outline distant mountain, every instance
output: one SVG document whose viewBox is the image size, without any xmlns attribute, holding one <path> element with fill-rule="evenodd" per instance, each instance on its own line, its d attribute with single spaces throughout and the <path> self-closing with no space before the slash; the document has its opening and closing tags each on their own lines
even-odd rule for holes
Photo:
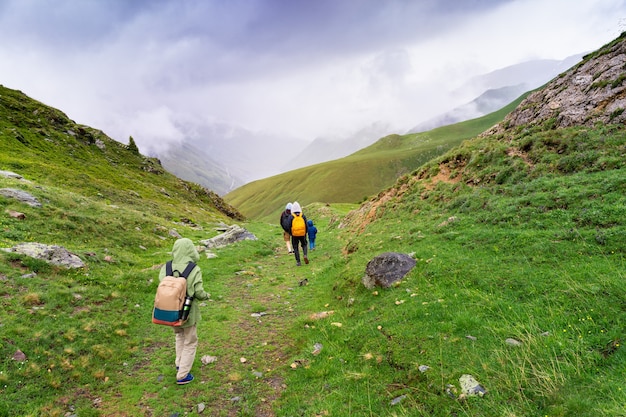
<svg viewBox="0 0 626 417">
<path fill-rule="evenodd" d="M 188 141 L 179 146 L 173 147 L 166 153 L 163 153 L 159 158 L 162 164 L 168 171 L 173 173 L 180 178 L 202 185 L 210 189 L 219 195 L 223 195 L 232 190 L 244 184 L 246 182 L 235 176 L 228 170 L 224 164 L 213 159 L 208 153 Z"/>
<path fill-rule="evenodd" d="M 492 112 L 503 107 L 529 90 L 527 84 L 517 84 L 519 85 L 488 90 L 471 102 L 421 123 L 408 131 L 407 133 L 415 133 L 428 131 L 440 127 L 449 125 L 479 117 Z"/>
<path fill-rule="evenodd" d="M 207 124 L 195 127 L 187 132 L 185 138 L 179 145 L 173 146 L 166 152 L 161 152 L 156 155 L 167 169 L 181 178 L 198 183 L 222 195 L 246 183 L 281 173 L 285 164 L 292 159 L 307 145 L 305 141 L 278 136 L 262 132 L 256 132 L 224 123 Z M 180 164 L 181 158 L 187 158 L 189 163 L 185 165 Z"/>
<path fill-rule="evenodd" d="M 420 123 L 406 133 L 414 133 L 427 131 L 439 127 L 460 122 L 485 115 L 504 107 L 524 93 L 535 89 L 549 81 L 559 74 L 567 70 L 577 63 L 582 59 L 583 54 L 577 54 L 562 60 L 534 60 L 511 66 L 482 75 L 470 79 L 460 90 L 476 92 L 480 94 L 477 98 L 466 104 L 453 109 L 447 112 Z"/>
<path fill-rule="evenodd" d="M 268 178 L 249 183 L 225 195 L 224 199 L 230 204 L 238 208 L 246 217 L 257 220 L 261 219 L 270 221 L 278 216 L 277 210 L 283 208 L 286 201 L 297 201 L 304 205 L 314 202 L 333 203 L 356 203 L 377 194 L 381 190 L 394 184 L 400 176 L 405 175 L 432 159 L 500 122 L 522 100 L 521 99 L 496 112 L 476 119 L 438 128 L 428 132 L 400 136 L 393 134 L 382 138 L 371 145 L 345 157 L 301 168 Z M 298 178 L 298 186 L 294 187 L 294 178 Z"/>
<path fill-rule="evenodd" d="M 481 75 L 469 79 L 462 89 L 467 89 L 478 92 L 509 86 L 521 84 L 525 84 L 528 88 L 526 91 L 540 87 L 561 73 L 566 71 L 579 62 L 587 52 L 570 56 L 562 60 L 543 59 L 539 60 L 533 60 L 510 66 Z"/>
<path fill-rule="evenodd" d="M 341 158 L 349 155 L 360 149 L 365 148 L 375 142 L 382 137 L 390 133 L 390 126 L 384 123 L 372 123 L 372 124 L 346 136 L 340 137 L 320 137 L 315 139 L 296 156 L 283 166 L 283 172 L 323 162 Z"/>
<path fill-rule="evenodd" d="M 460 89 L 478 94 L 477 98 L 466 104 L 417 125 L 407 133 L 423 132 L 439 127 L 453 124 L 487 115 L 504 107 L 515 100 L 523 94 L 544 84 L 582 59 L 583 54 L 577 54 L 562 60 L 535 60 L 514 65 L 472 78 Z M 355 133 L 342 136 L 316 138 L 299 154 L 287 164 L 283 166 L 283 171 L 295 169 L 344 157 L 371 145 L 384 136 L 394 133 L 388 123 L 378 122 L 357 130 Z"/>
</svg>

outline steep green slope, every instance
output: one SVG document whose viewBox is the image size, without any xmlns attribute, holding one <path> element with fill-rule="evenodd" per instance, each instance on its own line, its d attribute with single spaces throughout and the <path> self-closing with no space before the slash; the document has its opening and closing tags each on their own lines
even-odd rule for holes
<svg viewBox="0 0 626 417">
<path fill-rule="evenodd" d="M 148 158 L 109 138 L 99 130 L 76 124 L 60 111 L 29 98 L 20 92 L 0 86 L 0 170 L 15 171 L 40 185 L 63 186 L 87 197 L 96 197 L 113 204 L 146 205 L 145 210 L 157 211 L 161 215 L 174 218 L 212 215 L 216 218 L 231 217 L 241 219 L 241 214 L 211 191 L 189 182 L 182 181 L 164 170 L 156 159 Z M 203 210 L 198 210 L 198 206 L 203 206 Z"/>
<path fill-rule="evenodd" d="M 623 415 L 626 411 L 626 396 L 620 382 L 626 375 L 626 353 L 623 349 L 626 293 L 623 284 L 626 275 L 626 176 L 623 169 L 626 152 L 626 131 L 622 125 L 552 130 L 549 125 L 531 132 L 523 128 L 505 136 L 489 136 L 468 141 L 406 177 L 347 216 L 343 223 L 350 237 L 344 249 L 349 261 L 337 270 L 334 295 L 353 300 L 351 307 L 329 306 L 335 311 L 332 320 L 343 324 L 344 331 L 334 332 L 323 326 L 308 337 L 307 342 L 345 346 L 345 350 L 331 352 L 347 361 L 340 369 L 357 380 L 323 379 L 318 375 L 336 375 L 340 366 L 315 361 L 306 372 L 308 387 L 321 388 L 325 384 L 358 393 L 366 380 L 368 397 L 387 392 L 387 404 L 352 401 L 352 411 L 381 413 L 390 412 L 389 402 L 400 397 L 404 415 L 507 415 L 602 416 Z M 389 252 L 414 253 L 418 265 L 394 291 L 359 291 L 362 269 L 375 253 Z M 463 396 L 458 380 L 463 374 L 473 375 L 488 392 L 484 398 Z M 302 388 L 300 397 L 284 399 L 293 412 L 306 397 Z"/>
<path fill-rule="evenodd" d="M 151 303 L 155 289 L 156 270 L 167 258 L 177 235 L 207 239 L 217 234 L 216 227 L 243 219 L 240 213 L 212 192 L 195 184 L 180 180 L 163 169 L 156 160 L 144 157 L 131 147 L 115 142 L 98 130 L 76 124 L 60 111 L 33 100 L 18 91 L 0 87 L 0 171 L 10 171 L 22 177 L 0 175 L 0 189 L 14 189 L 29 193 L 41 202 L 41 207 L 32 207 L 13 198 L 0 197 L 0 339 L 0 416 L 23 416 L 100 415 L 99 403 L 109 387 L 121 394 L 109 381 L 121 382 L 117 377 L 130 362 L 139 369 L 150 351 L 169 341 L 170 329 L 158 329 L 150 324 Z M 66 269 L 14 252 L 9 249 L 24 242 L 64 247 L 84 261 L 84 268 Z M 123 400 L 122 410 L 101 415 L 140 415 L 128 410 L 133 400 Z"/>
<path fill-rule="evenodd" d="M 297 201 L 304 205 L 314 202 L 339 203 L 357 203 L 391 185 L 400 177 L 469 138 L 477 135 L 503 119 L 524 97 L 522 97 L 499 111 L 483 117 L 449 126 L 438 128 L 428 132 L 405 135 L 391 135 L 381 139 L 372 145 L 347 157 L 299 169 L 247 184 L 227 194 L 224 199 L 236 207 L 249 218 L 274 221 L 288 201 Z"/>
</svg>

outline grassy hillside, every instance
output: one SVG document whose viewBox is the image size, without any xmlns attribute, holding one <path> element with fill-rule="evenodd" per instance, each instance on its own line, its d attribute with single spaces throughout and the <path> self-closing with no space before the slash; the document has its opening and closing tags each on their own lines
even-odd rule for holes
<svg viewBox="0 0 626 417">
<path fill-rule="evenodd" d="M 522 129 L 511 137 L 488 137 L 471 140 L 406 177 L 352 214 L 345 222 L 355 233 L 344 250 L 350 254 L 339 285 L 357 301 L 334 318 L 348 328 L 333 340 L 341 346 L 349 344 L 354 352 L 343 371 L 366 383 L 368 394 L 386 392 L 388 399 L 406 396 L 397 415 L 490 415 L 609 416 L 626 414 L 626 395 L 620 383 L 626 375 L 626 355 L 622 347 L 626 320 L 626 291 L 623 286 L 626 268 L 626 176 L 623 169 L 626 133 L 622 125 L 594 129 L 576 128 L 530 132 Z M 377 295 L 357 290 L 360 268 L 372 254 L 389 250 L 415 253 L 419 265 L 397 289 Z M 484 398 L 470 398 L 452 405 L 449 395 L 459 399 L 458 378 L 463 374 L 473 374 L 489 392 Z M 316 363 L 309 373 L 318 374 L 323 365 Z M 381 357 L 378 365 L 364 359 Z M 363 402 L 360 410 L 367 413 L 369 405 Z M 356 382 L 345 390 L 359 390 Z M 422 374 L 418 365 L 431 367 Z M 519 345 L 508 344 L 507 339 L 519 341 Z M 457 386 L 450 395 L 448 384 Z"/>
<path fill-rule="evenodd" d="M 401 176 L 412 171 L 429 160 L 444 153 L 464 140 L 475 136 L 502 120 L 524 98 L 522 97 L 513 103 L 497 112 L 480 118 L 420 133 L 404 135 L 391 135 L 381 139 L 372 145 L 347 157 L 299 169 L 247 184 L 227 194 L 224 199 L 239 209 L 245 216 L 258 220 L 276 221 L 288 201 L 297 201 L 304 205 L 314 202 L 358 203 L 390 186 Z"/>
<path fill-rule="evenodd" d="M 193 384 L 176 386 L 172 330 L 149 323 L 158 269 L 169 257 L 172 228 L 195 242 L 217 235 L 217 225 L 230 221 L 199 188 L 159 172 L 158 165 L 82 126 L 83 132 L 60 113 L 3 88 L 0 95 L 0 169 L 21 173 L 26 180 L 0 177 L 0 188 L 19 188 L 32 193 L 45 204 L 39 209 L 0 196 L 1 248 L 29 241 L 63 245 L 85 260 L 86 268 L 67 270 L 22 255 L 0 251 L 0 416 L 173 416 L 202 414 L 214 416 L 490 416 L 610 417 L 626 415 L 625 291 L 626 251 L 626 177 L 623 166 L 626 149 L 626 130 L 622 124 L 555 129 L 553 120 L 470 139 L 405 174 L 361 205 L 323 201 L 307 203 L 306 214 L 318 225 L 317 249 L 310 253 L 311 264 L 296 268 L 293 256 L 286 254 L 279 225 L 258 221 L 241 223 L 258 238 L 214 250 L 199 261 L 211 299 L 203 306 Z M 417 265 L 401 282 L 388 289 L 366 289 L 361 283 L 367 263 L 377 255 L 390 250 L 414 255 Z M 486 391 L 484 397 L 463 394 L 460 379 L 471 374 Z M 394 148 L 395 136 L 378 142 L 376 155 Z M 25 213 L 23 219 L 10 216 L 9 210 Z M 202 356 L 212 356 L 217 360 L 203 365 Z"/>
<path fill-rule="evenodd" d="M 24 95 L 20 92 L 0 86 L 0 169 L 15 171 L 40 185 L 61 186 L 69 190 L 74 189 L 88 197 L 94 197 L 109 204 L 128 204 L 142 207 L 167 218 L 180 218 L 185 217 L 222 218 L 226 216 L 242 220 L 241 214 L 211 191 L 192 183 L 180 180 L 163 169 L 158 160 L 145 157 L 108 137 L 100 131 L 86 126 L 78 125 L 60 111 L 45 105 Z"/>
</svg>

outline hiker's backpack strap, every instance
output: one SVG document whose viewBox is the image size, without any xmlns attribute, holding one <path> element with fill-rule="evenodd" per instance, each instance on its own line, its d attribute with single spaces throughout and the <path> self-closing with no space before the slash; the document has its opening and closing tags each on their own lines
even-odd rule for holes
<svg viewBox="0 0 626 417">
<path fill-rule="evenodd" d="M 186 279 L 192 271 L 196 266 L 196 265 L 194 262 L 190 261 L 185 269 L 181 275 L 183 277 Z"/>
<path fill-rule="evenodd" d="M 166 264 L 166 276 L 173 276 L 172 263 L 172 261 L 168 261 Z"/>
</svg>

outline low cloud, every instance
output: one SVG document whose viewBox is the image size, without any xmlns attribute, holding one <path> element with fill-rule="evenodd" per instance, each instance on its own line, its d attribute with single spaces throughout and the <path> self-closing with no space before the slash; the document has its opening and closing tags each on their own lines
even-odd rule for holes
<svg viewBox="0 0 626 417">
<path fill-rule="evenodd" d="M 182 140 L 195 127 L 217 122 L 260 132 L 311 141 L 319 136 L 333 136 L 338 131 L 351 131 L 379 122 L 400 133 L 424 120 L 474 99 L 476 93 L 460 88 L 472 77 L 529 59 L 546 58 L 559 59 L 599 47 L 618 36 L 624 28 L 626 0 L 580 0 L 574 8 L 569 0 L 502 0 L 466 2 L 450 1 L 367 0 L 358 2 L 320 1 L 238 0 L 221 1 L 121 0 L 81 1 L 5 0 L 0 6 L 0 82 L 66 112 L 75 121 L 98 128 L 125 144 L 132 135 L 143 152 L 156 152 Z"/>
</svg>

